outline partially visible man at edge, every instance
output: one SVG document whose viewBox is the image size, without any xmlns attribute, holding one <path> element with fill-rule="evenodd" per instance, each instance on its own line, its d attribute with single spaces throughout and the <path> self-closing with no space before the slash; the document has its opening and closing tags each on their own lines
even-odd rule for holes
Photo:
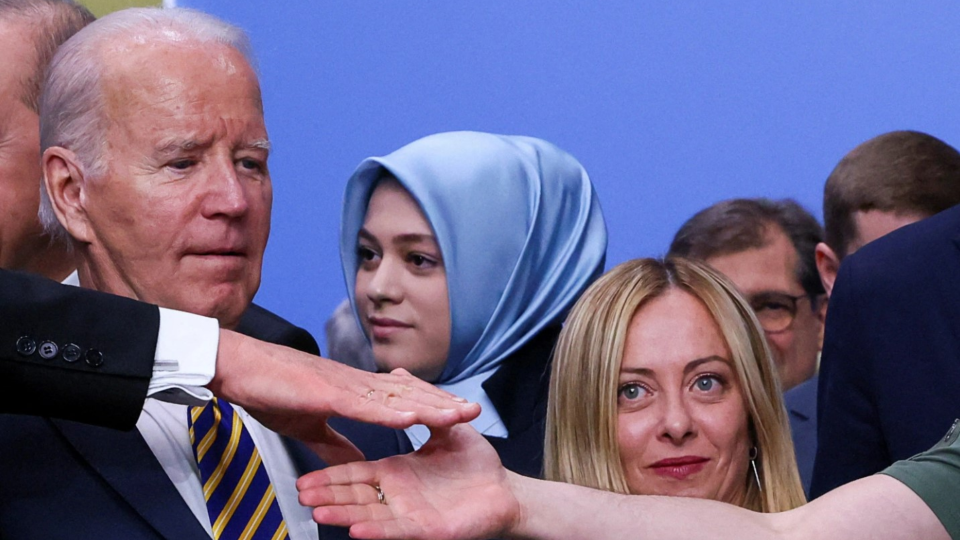
<svg viewBox="0 0 960 540">
<path fill-rule="evenodd" d="M 932 420 L 929 408 L 921 404 L 938 378 L 947 376 L 938 366 L 960 361 L 957 357 L 941 358 L 919 354 L 930 349 L 907 345 L 914 355 L 890 354 L 895 337 L 872 333 L 859 314 L 855 321 L 847 321 L 854 332 L 867 334 L 888 352 L 868 360 L 868 350 L 826 347 L 823 362 L 823 376 L 798 387 L 786 395 L 798 455 L 816 453 L 809 494 L 816 497 L 842 484 L 877 472 L 897 461 L 923 451 L 941 436 L 942 424 L 957 412 L 945 410 Z M 825 241 L 816 247 L 817 266 L 826 292 L 831 295 L 842 261 L 868 243 L 893 231 L 960 204 L 960 152 L 932 135 L 913 131 L 893 131 L 868 140 L 846 154 L 828 177 L 824 190 Z M 902 317 L 901 327 L 920 321 L 890 302 L 874 315 L 892 323 Z M 853 337 L 836 323 L 845 322 L 828 319 L 827 343 L 840 345 Z M 904 388 L 903 370 L 925 374 L 912 389 Z M 927 343 L 933 341 L 933 327 L 928 327 Z M 818 385 L 822 390 L 818 409 Z M 887 271 L 876 266 L 875 272 Z"/>
<path fill-rule="evenodd" d="M 55 235 L 67 234 L 78 255 L 80 283 L 85 287 L 216 318 L 223 328 L 235 328 L 259 285 L 260 264 L 269 229 L 271 189 L 266 163 L 269 146 L 263 122 L 258 81 L 250 63 L 248 45 L 241 32 L 209 16 L 189 11 L 127 10 L 95 23 L 66 43 L 54 58 L 41 103 L 46 228 Z M 242 410 L 217 401 L 189 412 L 187 406 L 148 400 L 135 432 L 122 433 L 66 422 L 12 416 L 3 418 L 3 455 L 9 458 L 0 496 L 0 530 L 5 538 L 54 537 L 68 527 L 74 537 L 136 537 L 203 538 L 233 528 L 249 532 L 262 525 L 295 538 L 315 538 L 317 531 L 296 501 L 292 482 L 311 458 L 266 430 Z M 239 485 L 215 514 L 210 491 L 231 475 L 229 458 L 252 445 L 253 476 L 261 509 L 245 508 Z M 203 471 L 207 439 L 226 446 L 220 468 L 207 480 Z M 100 364 L 73 344 L 64 344 L 58 360 Z M 208 413 L 212 420 L 194 439 L 192 431 Z M 202 405 L 204 396 L 186 396 L 186 401 Z M 55 524 L 41 518 L 53 512 L 59 517 Z M 39 348 L 41 355 L 57 346 L 44 343 Z M 141 496 L 145 485 L 151 485 L 151 497 Z"/>
<path fill-rule="evenodd" d="M 68 253 L 66 243 L 45 234 L 36 214 L 39 205 L 40 155 L 38 104 L 44 72 L 59 45 L 93 20 L 93 15 L 83 7 L 66 0 L 0 0 L 0 52 L 3 68 L 0 72 L 0 210 L 0 268 L 36 273 L 58 281 L 65 279 L 76 267 Z"/>
</svg>

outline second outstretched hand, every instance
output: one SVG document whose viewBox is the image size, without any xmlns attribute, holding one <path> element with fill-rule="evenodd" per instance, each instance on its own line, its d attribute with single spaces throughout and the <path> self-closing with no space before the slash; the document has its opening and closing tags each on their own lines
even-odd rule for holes
<svg viewBox="0 0 960 540">
<path fill-rule="evenodd" d="M 351 537 L 366 539 L 404 538 L 426 540 L 479 539 L 503 536 L 515 528 L 520 516 L 520 505 L 514 495 L 515 483 L 522 478 L 504 469 L 495 450 L 469 424 L 433 430 L 430 440 L 417 452 L 373 462 L 357 462 L 330 468 L 305 475 L 297 482 L 301 504 L 315 507 L 314 518 L 319 523 L 350 527 Z"/>
<path fill-rule="evenodd" d="M 351 443 L 327 425 L 327 418 L 335 416 L 402 429 L 418 423 L 433 427 L 447 427 L 474 419 L 480 413 L 480 407 L 439 389 L 401 370 L 388 374 L 374 374 L 288 348 L 259 341 L 231 331 L 221 330 L 216 373 L 208 387 L 217 395 L 242 406 L 259 421 L 272 430 L 301 440 L 315 450 L 327 463 L 336 464 L 363 459 L 362 453 Z"/>
<path fill-rule="evenodd" d="M 504 470 L 493 448 L 468 425 L 434 430 L 430 440 L 417 452 L 373 462 L 350 463 L 307 474 L 297 482 L 301 504 L 315 507 L 313 517 L 319 523 L 350 527 L 350 536 L 359 539 L 474 540 L 493 537 L 562 540 L 589 538 L 654 538 L 662 540 L 730 540 L 748 538 L 755 540 L 810 540 L 824 538 L 843 538 L 849 540 L 949 540 L 950 536 L 935 514 L 913 490 L 890 476 L 876 475 L 848 484 L 806 505 L 787 512 L 763 514 L 714 500 L 617 494 L 574 485 L 527 478 Z"/>
</svg>

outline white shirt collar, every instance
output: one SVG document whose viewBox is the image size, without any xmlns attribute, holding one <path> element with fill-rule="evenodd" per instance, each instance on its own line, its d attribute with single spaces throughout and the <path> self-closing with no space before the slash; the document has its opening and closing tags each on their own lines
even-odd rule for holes
<svg viewBox="0 0 960 540">
<path fill-rule="evenodd" d="M 80 285 L 78 271 L 74 270 L 71 274 L 64 279 L 61 283 L 65 285 L 69 285 L 79 287 Z"/>
</svg>

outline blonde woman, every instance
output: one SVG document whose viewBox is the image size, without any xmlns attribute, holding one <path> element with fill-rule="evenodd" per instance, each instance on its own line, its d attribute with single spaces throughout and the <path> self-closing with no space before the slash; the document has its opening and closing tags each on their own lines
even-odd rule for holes
<svg viewBox="0 0 960 540">
<path fill-rule="evenodd" d="M 668 495 L 713 499 L 765 513 L 789 510 L 805 503 L 775 365 L 751 308 L 725 277 L 703 265 L 682 259 L 637 259 L 619 265 L 590 286 L 572 310 L 560 336 L 552 369 L 545 454 L 545 478 L 625 494 Z"/>
</svg>

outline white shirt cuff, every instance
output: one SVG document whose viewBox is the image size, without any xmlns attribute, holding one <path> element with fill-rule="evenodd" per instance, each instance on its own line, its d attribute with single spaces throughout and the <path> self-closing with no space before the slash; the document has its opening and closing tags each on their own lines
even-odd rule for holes
<svg viewBox="0 0 960 540">
<path fill-rule="evenodd" d="M 204 387 L 212 381 L 215 371 L 216 359 L 219 342 L 219 325 L 218 320 L 193 314 L 167 309 L 161 307 L 159 331 L 153 373 L 148 389 L 148 396 L 167 402 L 189 405 L 202 405 L 213 397 L 212 392 Z"/>
</svg>

